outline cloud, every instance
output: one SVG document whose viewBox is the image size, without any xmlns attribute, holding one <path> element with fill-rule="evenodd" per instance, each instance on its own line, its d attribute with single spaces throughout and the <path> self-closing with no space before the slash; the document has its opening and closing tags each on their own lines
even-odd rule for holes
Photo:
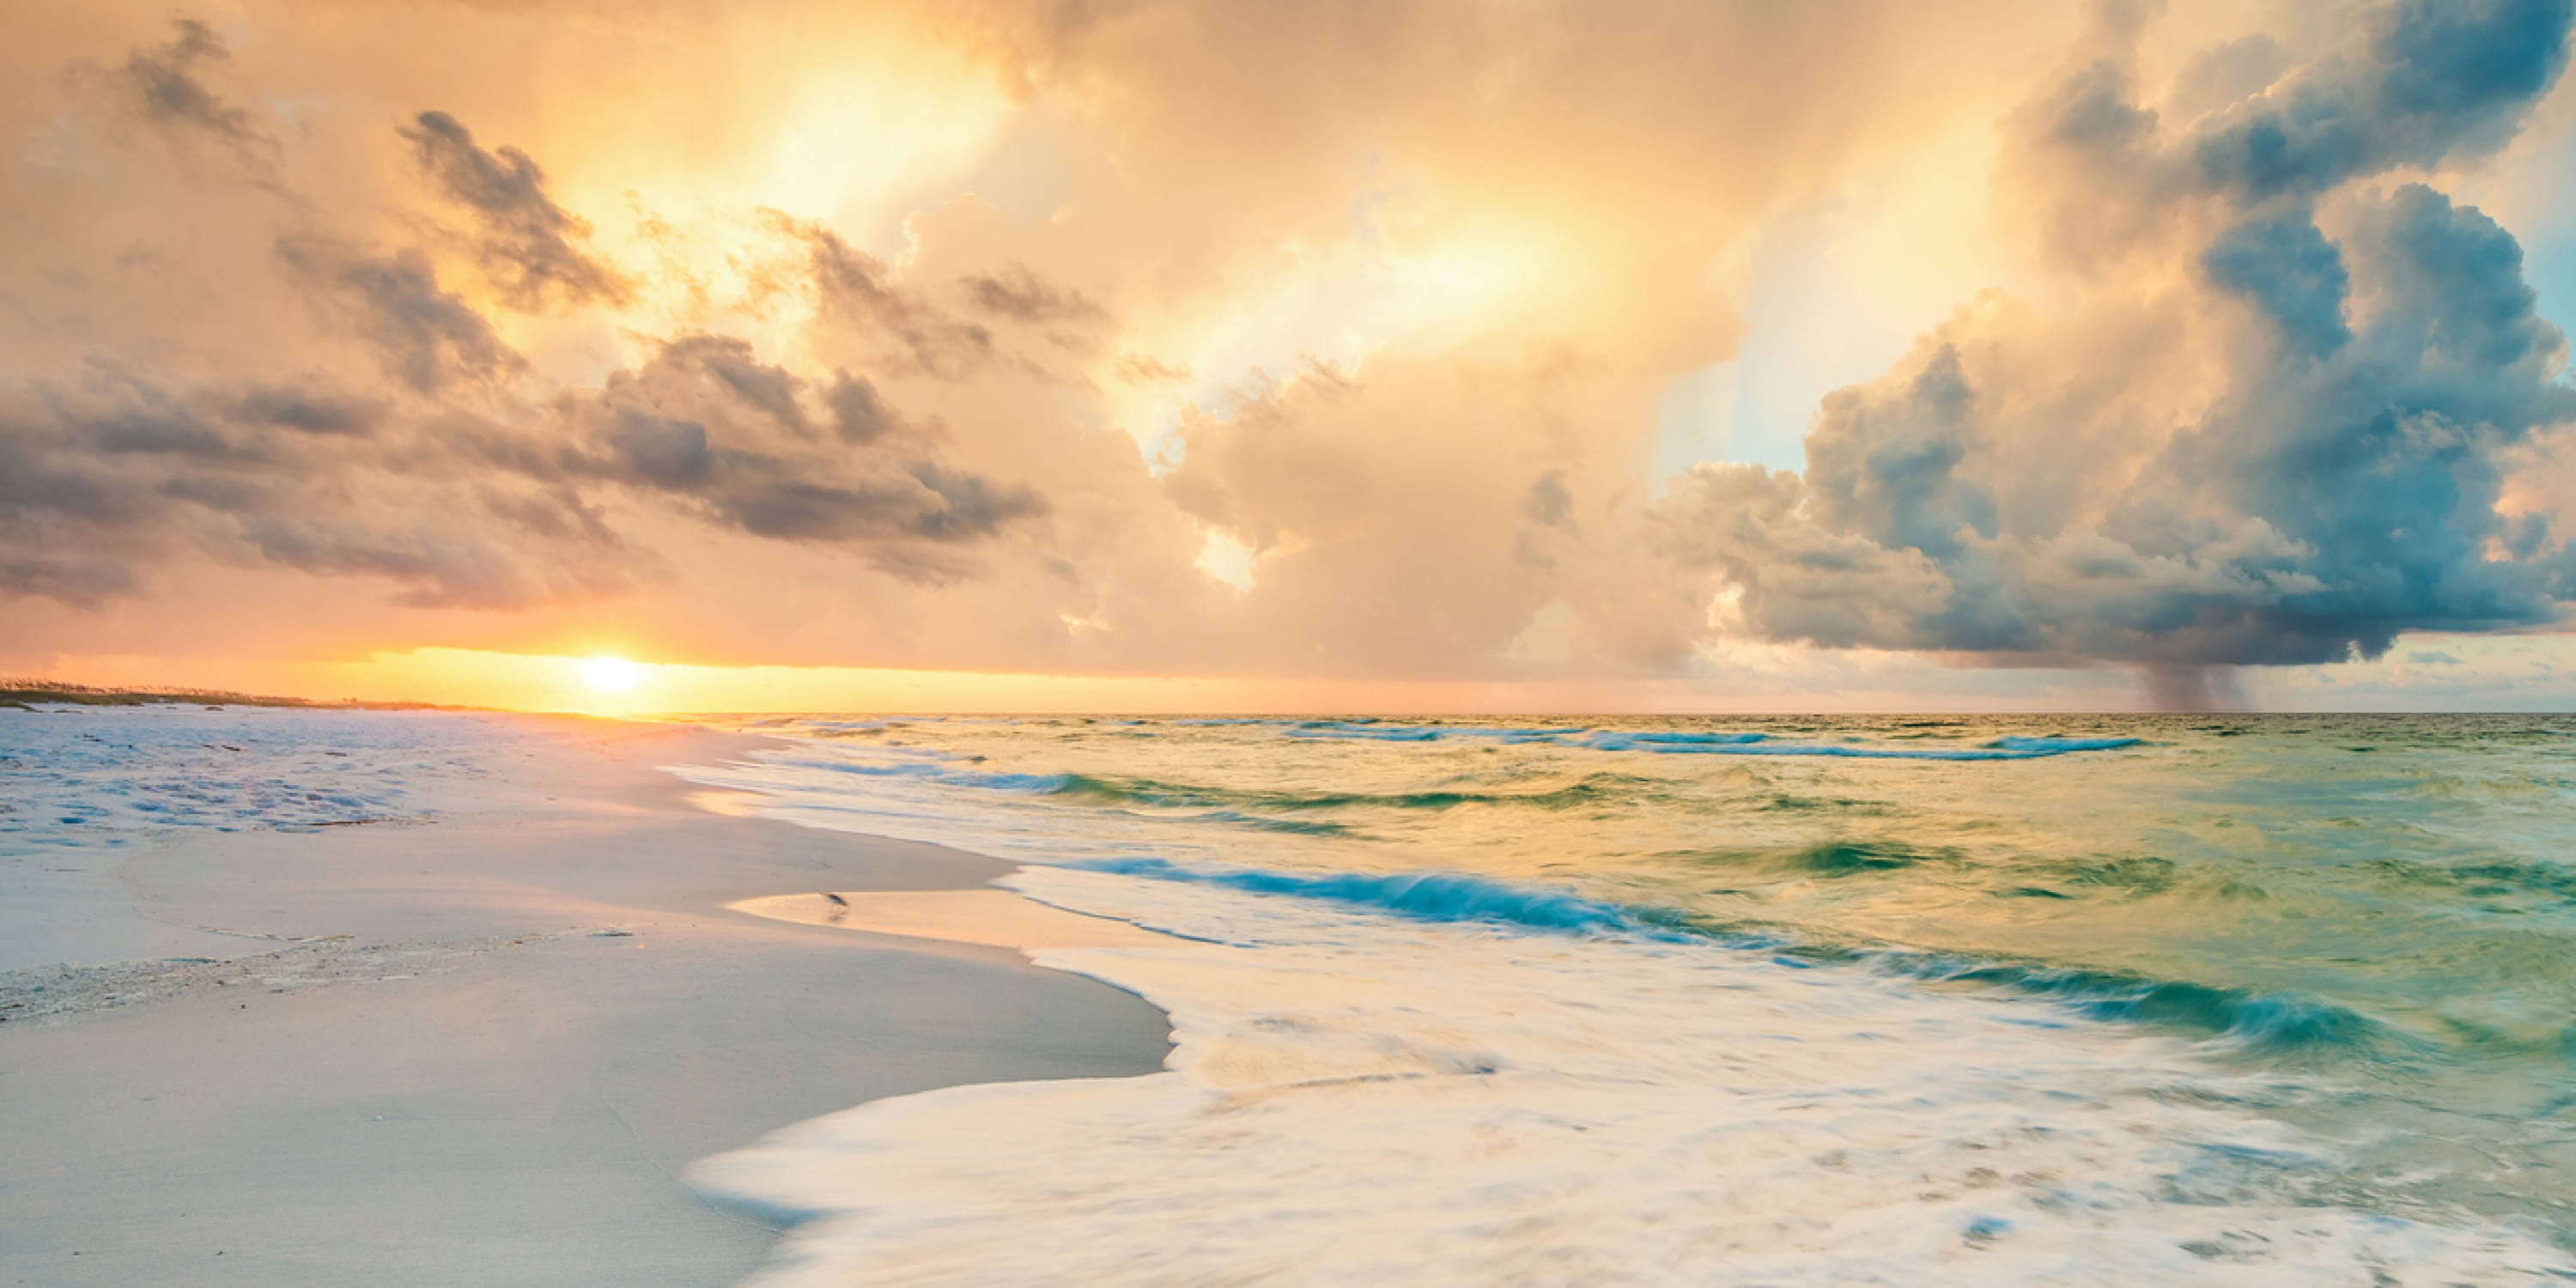
<svg viewBox="0 0 2576 1288">
<path fill-rule="evenodd" d="M 864 444 L 904 429 L 902 420 L 887 404 L 873 384 L 863 377 L 854 376 L 845 370 L 836 370 L 823 395 L 836 435 L 847 443 Z"/>
<path fill-rule="evenodd" d="M 259 514 L 243 519 L 240 537 L 270 563 L 324 576 L 364 575 L 389 579 L 401 587 L 393 602 L 414 608 L 459 608 L 490 611 L 520 610 L 566 599 L 607 597 L 631 592 L 635 588 L 629 572 L 613 564 L 592 568 L 563 564 L 550 571 L 572 574 L 568 582 L 547 577 L 510 547 L 447 524 L 420 523 L 384 528 L 359 521 L 330 522 L 279 514 Z"/>
<path fill-rule="evenodd" d="M 2525 110 L 2553 85 L 2566 65 L 2570 0 L 2400 0 L 2363 11 L 2359 39 L 2296 70 L 2258 95 L 2248 96 L 2196 130 L 2185 151 L 2203 184 L 2248 203 L 2278 196 L 2313 195 L 2342 182 L 2403 166 L 2430 167 L 2463 151 L 2490 152 L 2511 139 Z"/>
<path fill-rule="evenodd" d="M 2240 672 L 2231 667 L 2157 663 L 2142 667 L 2149 709 L 2164 712 L 2235 712 L 2251 709 Z"/>
<path fill-rule="evenodd" d="M 2284 345 L 2297 355 L 2312 358 L 2328 357 L 2351 339 L 2344 311 L 2350 280 L 2340 251 L 2304 216 L 2251 222 L 2229 230 L 2202 255 L 2201 268 L 2215 287 L 2248 300 L 2270 317 Z"/>
<path fill-rule="evenodd" d="M 2511 143 L 2566 62 L 2566 4 L 2487 0 L 2254 13 L 2215 4 L 2104 6 L 2084 31 L 2052 0 L 1668 5 L 1606 21 L 1570 0 L 1491 7 L 1422 0 L 1328 10 L 1155 1 L 1041 12 L 1020 4 L 629 6 L 617 15 L 353 1 L 366 22 L 321 24 L 283 0 L 242 0 L 216 30 L 133 0 L 101 0 L 94 19 L 31 17 L 0 76 L 0 297 L 0 650 L 127 652 L 222 616 L 245 648 L 289 646 L 316 604 L 357 637 L 524 647 L 602 628 L 706 659 L 1114 672 L 1759 685 L 1761 674 L 1982 674 L 1961 691 L 2004 692 L 2003 667 L 2136 668 L 2161 703 L 2207 707 L 2275 691 L 2228 669 L 2388 650 L 2405 632 L 2544 625 L 2576 594 L 2575 442 L 2559 335 L 2536 315 L 2513 236 L 2449 189 L 2467 167 L 2524 165 Z M 1674 402 L 1744 361 L 1743 283 L 1818 229 L 1855 265 L 1854 336 L 1952 297 L 1967 263 L 2014 289 L 1970 297 L 1881 373 L 1823 399 L 1799 471 L 1713 463 L 1667 479 Z M 2001 249 L 1953 247 L 1982 211 Z"/>
<path fill-rule="evenodd" d="M 1146 354 L 1122 354 L 1112 370 L 1116 378 L 1130 384 L 1144 386 L 1170 386 L 1184 383 L 1190 379 L 1191 373 L 1186 367 L 1176 366 Z"/>
<path fill-rule="evenodd" d="M 2235 81 L 2260 91 L 2172 130 L 2130 95 L 2131 77 L 2116 58 L 2084 63 L 2017 117 L 2022 153 L 2005 164 L 2039 203 L 2035 223 L 2072 230 L 2057 258 L 2082 284 L 2080 305 L 2058 317 L 1994 296 L 1958 310 L 1885 377 L 1828 396 L 1808 439 L 1803 477 L 1703 465 L 1658 513 L 1679 563 L 1708 570 L 1730 594 L 1734 628 L 1774 639 L 2017 657 L 2142 662 L 2159 700 L 2190 706 L 2234 701 L 2209 667 L 2377 657 L 2409 630 L 2479 630 L 2552 621 L 2565 611 L 2536 527 L 2500 512 L 2504 460 L 2538 435 L 2576 418 L 2560 332 L 2537 316 L 2516 241 L 2490 219 L 2419 182 L 2373 190 L 2360 181 L 2500 145 L 2566 64 L 2569 6 L 2512 0 L 2478 5 L 2385 4 L 2363 14 L 2355 38 L 2271 79 L 2251 70 Z"/>
<path fill-rule="evenodd" d="M 967 275 L 959 283 L 973 306 L 983 313 L 1027 324 L 1066 323 L 1101 324 L 1110 321 L 1106 310 L 1082 294 L 1038 276 L 1024 264 L 1013 263 L 1000 273 Z"/>
<path fill-rule="evenodd" d="M 456 491 L 459 464 L 435 438 L 424 438 L 381 404 L 350 401 L 285 385 L 258 385 L 245 395 L 172 381 L 100 362 L 68 382 L 0 383 L 0 590 L 90 608 L 151 591 L 147 571 L 198 556 L 233 565 L 281 567 L 324 576 L 368 575 L 393 582 L 404 605 L 503 610 L 630 592 L 654 575 L 655 561 L 606 533 L 597 509 L 583 511 L 587 529 L 547 528 L 521 515 L 510 533 Z"/>
<path fill-rule="evenodd" d="M 823 323 L 849 329 L 873 347 L 873 357 L 897 369 L 955 381 L 976 373 L 995 361 L 1000 349 L 991 330 L 982 324 L 955 320 L 897 282 L 882 261 L 851 247 L 839 234 L 818 223 L 800 222 L 778 215 L 774 225 L 803 241 L 809 252 L 808 266 Z"/>
<path fill-rule="evenodd" d="M 849 548 L 903 580 L 950 581 L 975 573 L 971 550 L 1043 517 L 1049 508 L 1034 489 L 940 460 L 929 440 L 884 406 L 856 438 L 847 423 L 866 384 L 844 374 L 823 389 L 755 358 L 743 340 L 691 334 L 672 339 L 639 368 L 615 372 L 599 391 L 570 391 L 504 421 L 465 415 L 419 400 L 447 386 L 402 375 L 400 399 L 362 399 L 288 382 L 257 382 L 246 393 L 145 375 L 115 363 L 94 363 L 76 380 L 0 388 L 0 589 L 87 607 L 149 589 L 138 569 L 196 549 L 231 562 L 389 581 L 402 606 L 510 611 L 631 594 L 668 577 L 663 558 L 619 529 L 656 512 L 768 541 Z"/>
<path fill-rule="evenodd" d="M 436 394 L 461 383 L 495 381 L 526 369 L 526 359 L 504 341 L 489 321 L 458 295 L 440 287 L 433 262 L 418 248 L 373 255 L 317 237 L 290 237 L 277 243 L 276 255 L 316 289 L 325 308 L 347 318 L 373 347 L 386 372 L 419 394 Z"/>
<path fill-rule="evenodd" d="M 398 132 L 413 145 L 415 162 L 443 196 L 472 210 L 481 231 L 475 250 L 478 264 L 499 289 L 504 303 L 522 312 L 539 312 L 553 296 L 568 304 L 625 302 L 630 287 L 622 275 L 578 248 L 591 232 L 586 222 L 566 212 L 547 194 L 544 171 L 516 147 L 502 146 L 496 153 L 477 146 L 470 131 L 447 112 L 422 112 Z"/>
<path fill-rule="evenodd" d="M 174 34 L 166 44 L 134 48 L 121 65 L 99 74 L 112 97 L 132 116 L 177 141 L 208 139 L 222 146 L 253 173 L 272 183 L 280 152 L 276 140 L 259 128 L 249 110 L 229 100 L 208 83 L 207 73 L 230 62 L 230 53 L 222 36 L 202 20 L 182 15 L 169 20 Z"/>
<path fill-rule="evenodd" d="M 550 468 L 563 476 L 614 482 L 636 493 L 682 505 L 707 522 L 773 541 L 867 545 L 880 566 L 907 578 L 953 578 L 962 565 L 921 547 L 977 543 L 1047 511 L 1035 491 L 903 452 L 900 438 L 866 451 L 850 449 L 886 437 L 889 415 L 844 372 L 822 393 L 836 432 L 825 440 L 804 404 L 810 382 L 755 359 L 747 341 L 693 334 L 669 341 L 641 368 L 613 373 L 598 395 L 567 394 L 560 411 L 574 442 Z M 852 427 L 858 416 L 874 416 L 870 425 Z"/>
<path fill-rule="evenodd" d="M 97 608 L 109 600 L 135 593 L 141 587 L 133 569 L 125 564 L 95 559 L 36 557 L 0 559 L 0 590 L 15 596 L 44 596 L 81 608 Z"/>
<path fill-rule="evenodd" d="M 383 420 L 389 408 L 381 401 L 332 393 L 293 384 L 275 384 L 256 386 L 244 394 L 228 412 L 233 419 L 327 435 L 363 435 L 371 431 Z"/>
</svg>

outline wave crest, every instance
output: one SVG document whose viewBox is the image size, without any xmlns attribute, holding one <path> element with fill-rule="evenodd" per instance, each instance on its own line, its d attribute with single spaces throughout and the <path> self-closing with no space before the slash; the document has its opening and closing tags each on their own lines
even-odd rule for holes
<svg viewBox="0 0 2576 1288">
<path fill-rule="evenodd" d="M 1622 909 L 1553 889 L 1492 880 L 1461 873 L 1435 870 L 1397 873 L 1298 873 L 1244 868 L 1189 868 L 1156 858 L 1078 860 L 1055 867 L 1353 904 L 1423 920 L 1500 923 L 1546 930 L 1604 933 L 1645 932 L 1649 925 Z"/>
</svg>

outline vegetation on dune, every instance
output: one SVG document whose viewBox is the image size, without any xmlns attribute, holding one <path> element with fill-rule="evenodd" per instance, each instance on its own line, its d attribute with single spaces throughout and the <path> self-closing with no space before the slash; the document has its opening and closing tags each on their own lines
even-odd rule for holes
<svg viewBox="0 0 2576 1288">
<path fill-rule="evenodd" d="M 284 696 L 247 694 L 233 691 L 183 687 L 153 689 L 119 686 L 95 686 L 33 678 L 0 678 L 0 706 L 27 709 L 35 702 L 99 706 L 139 706 L 157 704 L 387 710 L 426 710 L 457 709 L 424 702 L 344 700 L 328 701 Z"/>
</svg>

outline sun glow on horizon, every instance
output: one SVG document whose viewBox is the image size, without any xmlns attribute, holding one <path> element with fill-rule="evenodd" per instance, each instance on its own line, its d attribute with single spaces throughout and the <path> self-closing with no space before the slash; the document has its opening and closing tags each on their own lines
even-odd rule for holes
<svg viewBox="0 0 2576 1288">
<path fill-rule="evenodd" d="M 182 686 L 340 701 L 421 702 L 490 710 L 649 719 L 686 713 L 1013 714 L 1087 715 L 1616 713 L 1881 711 L 1899 709 L 1934 662 L 1882 660 L 1853 674 L 1805 675 L 1797 685 L 1745 687 L 1742 658 L 1727 659 L 1736 675 L 1648 683 L 1496 676 L 1437 680 L 1163 675 L 1118 676 L 676 661 L 637 662 L 602 654 L 500 652 L 431 646 L 350 654 L 328 659 L 163 658 L 133 655 L 55 656 L 47 679 L 101 685 Z M 2132 701 L 2128 676 L 2115 671 L 2068 672 L 2047 687 L 2016 681 L 2013 693 L 1975 692 L 1949 710 L 2122 709 Z M 632 676 L 623 690 L 605 688 L 594 677 Z"/>
<path fill-rule="evenodd" d="M 633 688 L 642 678 L 642 668 L 637 664 L 614 657 L 597 657 L 582 664 L 582 675 L 594 688 L 606 693 L 624 693 Z"/>
</svg>

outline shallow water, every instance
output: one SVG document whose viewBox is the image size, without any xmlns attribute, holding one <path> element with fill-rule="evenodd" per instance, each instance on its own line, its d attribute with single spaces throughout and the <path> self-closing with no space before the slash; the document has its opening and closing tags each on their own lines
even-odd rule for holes
<svg viewBox="0 0 2576 1288">
<path fill-rule="evenodd" d="M 939 1093 L 810 1125 L 807 1138 L 711 1164 L 733 1191 L 821 1214 L 786 1273 L 905 1282 L 1038 1282 L 1049 1275 L 961 1232 L 1054 1211 L 1093 1272 L 1134 1282 L 1322 1281 L 1369 1270 L 1455 1282 L 2525 1282 L 2569 1276 L 2576 1145 L 2576 718 L 2467 716 L 1407 721 L 808 720 L 749 722 L 791 739 L 752 762 L 682 769 L 690 779 L 759 793 L 763 811 L 810 825 L 921 839 L 1042 865 L 1011 881 L 1032 898 L 1190 935 L 1168 949 L 1054 950 L 1041 958 L 1137 990 L 1173 1011 L 1185 1039 L 1168 1075 L 1126 1086 Z M 906 1145 L 933 1130 L 994 1141 L 992 1154 Z M 1184 1254 L 1151 1229 L 1194 1230 Z"/>
<path fill-rule="evenodd" d="M 164 704 L 124 707 L 41 704 L 0 710 L 0 850 L 112 846 L 177 829 L 312 831 L 318 828 L 425 819 L 437 811 L 428 803 L 444 785 L 491 780 L 500 757 L 527 735 L 503 718 L 476 714 Z"/>
</svg>

